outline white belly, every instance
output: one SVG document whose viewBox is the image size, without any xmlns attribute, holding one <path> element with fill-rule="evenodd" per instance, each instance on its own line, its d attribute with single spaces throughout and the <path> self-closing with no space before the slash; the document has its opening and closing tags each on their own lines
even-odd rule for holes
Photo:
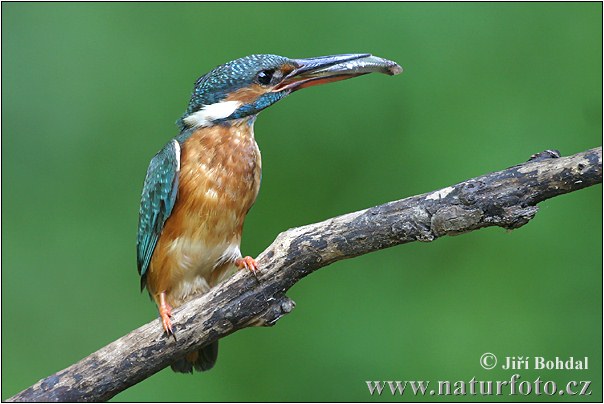
<svg viewBox="0 0 604 404">
<path fill-rule="evenodd" d="M 184 237 L 179 237 L 170 243 L 168 253 L 173 254 L 179 259 L 173 260 L 179 266 L 172 271 L 172 289 L 170 294 L 174 304 L 178 306 L 195 296 L 205 294 L 212 287 L 222 281 L 224 277 L 212 281 L 212 272 L 228 263 L 232 263 L 235 270 L 234 261 L 241 256 L 239 244 L 225 243 L 209 247 L 202 242 Z M 226 271 L 229 275 L 233 271 Z"/>
</svg>

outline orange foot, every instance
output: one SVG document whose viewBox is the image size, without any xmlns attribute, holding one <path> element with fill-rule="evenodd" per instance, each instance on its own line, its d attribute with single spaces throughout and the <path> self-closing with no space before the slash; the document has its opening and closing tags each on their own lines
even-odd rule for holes
<svg viewBox="0 0 604 404">
<path fill-rule="evenodd" d="M 256 262 L 252 257 L 248 256 L 241 258 L 239 258 L 235 261 L 235 265 L 240 269 L 246 269 L 253 273 L 251 274 L 257 275 L 258 267 L 257 263 Z"/>
<path fill-rule="evenodd" d="M 168 336 L 173 334 L 171 319 L 172 314 L 171 313 L 171 307 L 167 303 L 165 299 L 165 292 L 161 292 L 159 297 L 160 297 L 159 313 L 162 321 L 163 327 Z"/>
</svg>

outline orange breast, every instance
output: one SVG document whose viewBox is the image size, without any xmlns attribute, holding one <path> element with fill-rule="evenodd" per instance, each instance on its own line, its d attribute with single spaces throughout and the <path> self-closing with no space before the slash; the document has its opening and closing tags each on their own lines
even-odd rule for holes
<svg viewBox="0 0 604 404">
<path fill-rule="evenodd" d="M 207 291 L 215 282 L 218 277 L 212 272 L 222 270 L 240 256 L 239 248 L 244 219 L 255 200 L 260 186 L 261 164 L 260 153 L 254 139 L 252 126 L 244 122 L 237 125 L 200 128 L 181 145 L 181 162 L 177 200 L 171 215 L 166 222 L 151 261 L 147 281 L 148 287 L 154 297 L 164 291 L 169 304 L 176 307 L 193 296 Z"/>
</svg>

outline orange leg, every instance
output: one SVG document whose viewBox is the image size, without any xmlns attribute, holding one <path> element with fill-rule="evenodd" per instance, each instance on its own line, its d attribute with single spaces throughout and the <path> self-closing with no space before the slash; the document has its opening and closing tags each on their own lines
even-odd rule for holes
<svg viewBox="0 0 604 404">
<path fill-rule="evenodd" d="M 165 292 L 161 292 L 159 296 L 160 299 L 159 312 L 165 332 L 169 335 L 173 335 L 172 325 L 170 317 L 172 316 L 171 311 L 171 307 L 167 303 L 165 297 Z"/>
<path fill-rule="evenodd" d="M 235 262 L 235 265 L 240 269 L 246 269 L 253 273 L 252 274 L 256 275 L 258 270 L 258 266 L 256 262 L 253 258 L 249 256 L 246 256 L 242 258 L 238 258 Z"/>
</svg>

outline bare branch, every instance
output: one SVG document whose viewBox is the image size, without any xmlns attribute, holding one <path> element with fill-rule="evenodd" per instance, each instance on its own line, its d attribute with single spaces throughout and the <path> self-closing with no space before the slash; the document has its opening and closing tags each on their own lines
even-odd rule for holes
<svg viewBox="0 0 604 404">
<path fill-rule="evenodd" d="M 414 241 L 430 242 L 444 235 L 454 235 L 490 226 L 514 229 L 526 224 L 537 212 L 536 204 L 544 200 L 602 182 L 602 147 L 559 159 L 556 151 L 547 151 L 534 156 L 529 162 L 469 180 L 437 191 L 407 198 L 283 232 L 258 258 L 261 271 L 257 278 L 242 271 L 207 294 L 188 303 L 174 312 L 173 321 L 178 341 L 164 336 L 160 322 L 155 320 L 104 347 L 77 363 L 40 381 L 7 401 L 101 401 L 106 400 L 166 367 L 184 354 L 245 327 L 254 326 L 271 326 L 296 306 L 285 294 L 295 283 L 314 271 L 337 261 L 393 246 Z"/>
</svg>

